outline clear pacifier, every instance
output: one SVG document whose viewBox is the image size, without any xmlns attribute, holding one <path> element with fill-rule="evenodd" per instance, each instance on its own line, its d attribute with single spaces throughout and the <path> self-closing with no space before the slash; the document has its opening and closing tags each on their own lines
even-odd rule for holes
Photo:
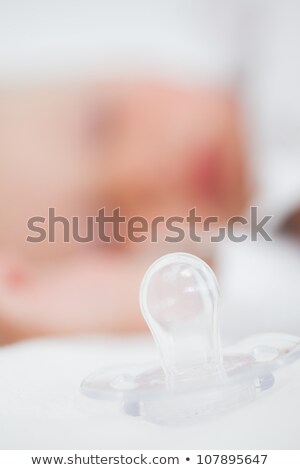
<svg viewBox="0 0 300 470">
<path fill-rule="evenodd" d="M 210 415 L 226 411 L 244 403 L 254 400 L 258 393 L 272 387 L 275 379 L 273 374 L 275 370 L 300 358 L 300 338 L 287 335 L 264 335 L 261 343 L 256 339 L 256 344 L 249 344 L 238 353 L 222 352 L 219 334 L 218 303 L 219 292 L 216 278 L 210 267 L 200 259 L 187 253 L 173 253 L 164 256 L 153 263 L 147 271 L 141 284 L 140 295 L 141 310 L 157 345 L 160 354 L 161 366 L 148 367 L 136 366 L 123 367 L 119 370 L 99 371 L 86 378 L 81 385 L 82 392 L 90 397 L 102 400 L 114 400 L 121 401 L 124 411 L 129 415 L 142 417 L 160 424 L 176 424 L 193 422 Z"/>
</svg>

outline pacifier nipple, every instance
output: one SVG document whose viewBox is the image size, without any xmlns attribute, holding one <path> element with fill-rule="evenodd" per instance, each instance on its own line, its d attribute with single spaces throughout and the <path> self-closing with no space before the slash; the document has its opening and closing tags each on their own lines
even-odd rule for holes
<svg viewBox="0 0 300 470">
<path fill-rule="evenodd" d="M 219 338 L 218 303 L 219 294 L 216 278 L 210 267 L 200 259 L 187 253 L 174 253 L 163 256 L 153 263 L 147 271 L 141 284 L 140 297 L 141 310 L 152 334 L 160 354 L 160 365 L 144 366 L 139 364 L 97 371 L 86 378 L 81 385 L 81 390 L 86 396 L 100 400 L 115 400 L 120 402 L 125 413 L 132 416 L 138 416 L 156 423 L 170 425 L 194 422 L 211 415 L 231 410 L 236 407 L 254 400 L 256 396 L 273 386 L 275 382 L 274 372 L 300 358 L 300 339 L 296 336 L 267 334 L 250 338 L 222 352 Z"/>
<path fill-rule="evenodd" d="M 194 376 L 198 377 L 222 372 L 222 358 L 219 335 L 219 326 L 217 306 L 219 297 L 217 281 L 213 272 L 205 262 L 194 256 L 186 253 L 176 253 L 164 256 L 152 264 L 146 273 L 142 282 L 140 292 L 140 303 L 142 312 L 160 352 L 161 364 L 169 383 Z"/>
</svg>

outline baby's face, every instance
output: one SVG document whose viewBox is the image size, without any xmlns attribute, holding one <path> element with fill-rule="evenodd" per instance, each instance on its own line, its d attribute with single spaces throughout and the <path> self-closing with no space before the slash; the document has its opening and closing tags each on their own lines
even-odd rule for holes
<svg viewBox="0 0 300 470">
<path fill-rule="evenodd" d="M 186 215 L 189 209 L 195 207 L 201 216 L 216 215 L 222 219 L 239 213 L 245 202 L 247 191 L 245 168 L 245 150 L 243 140 L 241 121 L 237 104 L 230 93 L 221 90 L 205 88 L 190 89 L 164 85 L 143 84 L 129 89 L 123 98 L 124 102 L 112 119 L 115 124 L 114 131 L 104 154 L 102 167 L 106 176 L 103 182 L 103 188 L 112 206 L 121 206 L 125 212 L 134 215 Z"/>
<path fill-rule="evenodd" d="M 78 216 L 83 223 L 82 232 L 84 236 L 86 216 L 96 214 L 98 209 L 120 207 L 124 215 L 141 215 L 145 217 L 164 215 L 186 215 L 190 208 L 196 207 L 199 215 L 218 215 L 222 217 L 237 214 L 244 202 L 247 194 L 244 166 L 244 151 L 238 111 L 233 99 L 225 92 L 209 89 L 190 90 L 164 84 L 123 82 L 106 84 L 93 83 L 1 91 L 0 115 L 0 324 L 3 324 L 2 312 L 7 313 L 6 322 L 15 324 L 11 337 L 16 339 L 15 328 L 20 329 L 20 337 L 26 335 L 22 329 L 23 319 L 29 335 L 50 332 L 132 329 L 140 325 L 137 304 L 139 282 L 147 263 L 143 246 L 142 262 L 138 245 L 128 255 L 126 250 L 113 252 L 96 244 L 63 243 L 61 234 L 57 233 L 57 243 L 27 243 L 28 219 L 35 216 L 47 217 L 49 207 L 54 207 L 57 214 L 65 217 Z M 116 286 L 121 289 L 118 296 L 112 294 Z"/>
<path fill-rule="evenodd" d="M 47 216 L 48 207 L 54 207 L 57 214 L 67 217 L 92 215 L 104 205 L 111 208 L 120 206 L 125 215 L 186 215 L 188 209 L 196 206 L 200 215 L 218 215 L 222 217 L 234 214 L 240 210 L 245 198 L 244 152 L 238 111 L 233 99 L 227 93 L 208 89 L 189 90 L 150 83 L 140 83 L 100 85 L 90 83 L 84 86 L 75 85 L 3 92 L 0 115 L 1 124 L 0 149 L 0 213 L 1 219 L 0 246 L 15 251 L 16 247 L 39 258 L 51 257 L 72 251 L 76 246 L 57 243 L 53 246 L 45 243 L 33 247 L 24 242 L 28 234 L 27 221 L 32 216 Z"/>
</svg>

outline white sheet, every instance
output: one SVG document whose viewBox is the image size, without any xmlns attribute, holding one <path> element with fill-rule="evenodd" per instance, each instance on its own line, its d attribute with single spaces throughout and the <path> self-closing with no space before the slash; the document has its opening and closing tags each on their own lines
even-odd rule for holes
<svg viewBox="0 0 300 470">
<path fill-rule="evenodd" d="M 198 425 L 178 427 L 163 427 L 124 415 L 116 404 L 100 403 L 80 395 L 79 386 L 82 378 L 97 368 L 136 362 L 152 360 L 156 353 L 152 342 L 146 337 L 118 338 L 96 338 L 39 340 L 2 348 L 0 354 L 1 387 L 0 392 L 0 449 L 172 449 L 274 449 L 278 448 L 293 449 L 299 448 L 300 440 L 299 398 L 300 394 L 300 362 L 281 372 L 276 388 L 265 393 L 255 402 L 222 416 L 216 417 Z"/>
</svg>

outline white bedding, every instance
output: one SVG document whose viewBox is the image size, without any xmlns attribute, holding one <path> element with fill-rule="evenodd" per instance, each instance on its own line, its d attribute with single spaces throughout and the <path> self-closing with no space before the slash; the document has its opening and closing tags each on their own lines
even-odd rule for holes
<svg viewBox="0 0 300 470">
<path fill-rule="evenodd" d="M 278 448 L 291 449 L 298 449 L 300 445 L 300 409 L 299 405 L 300 385 L 300 361 L 281 372 L 275 388 L 260 395 L 259 400 L 226 414 L 193 426 L 171 427 L 163 427 L 124 415 L 116 404 L 100 403 L 82 396 L 79 390 L 80 381 L 88 374 L 97 368 L 136 362 L 150 361 L 157 355 L 152 343 L 148 337 L 115 338 L 94 337 L 83 338 L 29 341 L 0 349 L 0 368 L 1 378 L 0 401 L 0 449 L 182 449 L 274 449 Z"/>
</svg>

